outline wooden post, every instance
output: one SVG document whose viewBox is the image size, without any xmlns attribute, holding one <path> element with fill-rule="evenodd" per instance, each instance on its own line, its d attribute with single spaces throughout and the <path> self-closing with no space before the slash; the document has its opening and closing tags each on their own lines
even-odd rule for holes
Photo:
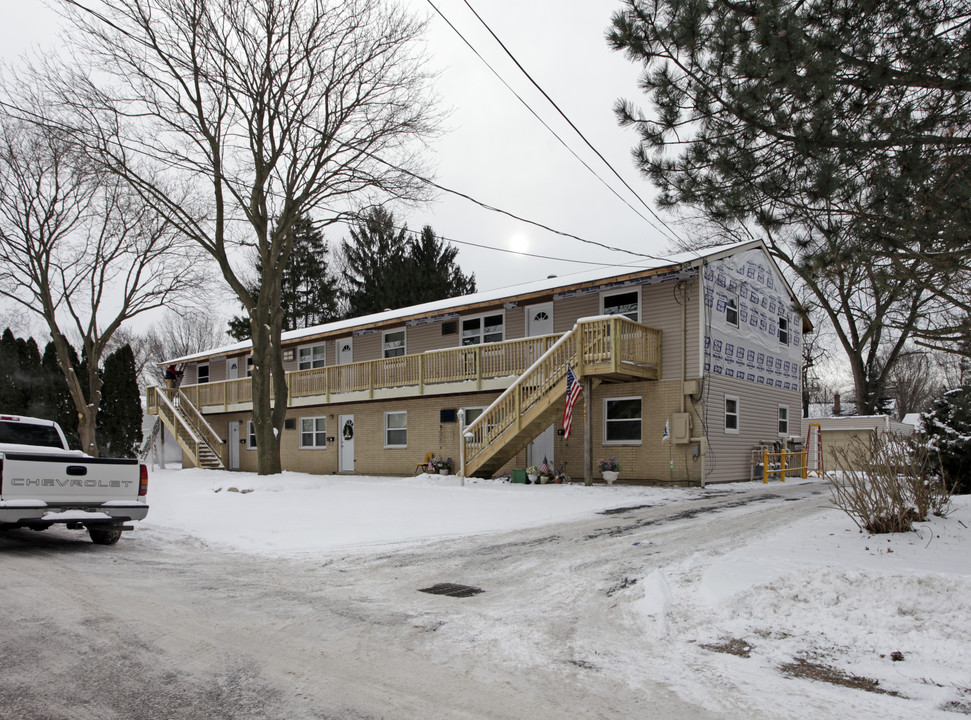
<svg viewBox="0 0 971 720">
<path fill-rule="evenodd" d="M 769 468 L 769 454 L 767 450 L 763 450 L 763 483 L 766 484 L 768 483 Z"/>
<path fill-rule="evenodd" d="M 593 475 L 592 469 L 593 465 L 592 450 L 592 414 L 591 410 L 592 406 L 591 398 L 592 392 L 592 379 L 589 377 L 583 377 L 584 389 L 584 483 L 587 487 L 592 485 Z"/>
</svg>

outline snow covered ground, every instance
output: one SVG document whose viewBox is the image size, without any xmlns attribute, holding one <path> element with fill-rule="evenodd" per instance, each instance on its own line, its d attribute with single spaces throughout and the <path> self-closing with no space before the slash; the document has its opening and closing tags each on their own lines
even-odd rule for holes
<svg viewBox="0 0 971 720">
<path fill-rule="evenodd" d="M 746 525 L 744 504 L 718 511 L 719 524 L 734 517 L 742 529 L 732 545 L 700 546 L 637 565 L 624 559 L 625 582 L 611 593 L 611 620 L 623 629 L 590 627 L 600 643 L 611 637 L 611 653 L 597 655 L 598 669 L 636 684 L 645 676 L 720 716 L 803 717 L 943 718 L 971 714 L 971 508 L 966 497 L 955 497 L 953 514 L 917 525 L 916 533 L 873 537 L 859 532 L 848 517 L 828 506 L 824 480 L 809 480 L 820 501 L 808 513 L 781 528 Z M 488 481 L 426 475 L 410 478 L 318 476 L 290 473 L 270 478 L 195 470 L 155 470 L 150 485 L 151 513 L 138 529 L 165 540 L 177 537 L 212 548 L 301 560 L 312 554 L 342 556 L 405 550 L 445 538 L 463 538 L 587 519 L 606 509 L 645 505 L 658 507 L 717 494 L 744 499 L 765 492 L 761 483 L 685 489 L 579 485 L 527 486 Z M 502 662 L 542 662 L 542 652 L 530 649 L 526 625 L 487 629 L 487 611 L 464 617 L 463 633 Z M 653 527 L 628 546 L 663 544 Z M 440 632 L 435 641 L 464 643 L 462 633 Z M 575 636 L 574 656 L 582 655 L 581 639 Z M 551 613 L 577 611 L 546 609 L 544 623 Z M 491 632 L 493 643 L 481 642 Z"/>
</svg>

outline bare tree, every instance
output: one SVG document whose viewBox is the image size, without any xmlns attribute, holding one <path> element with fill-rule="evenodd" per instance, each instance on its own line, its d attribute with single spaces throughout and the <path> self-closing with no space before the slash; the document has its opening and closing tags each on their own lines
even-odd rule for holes
<svg viewBox="0 0 971 720">
<path fill-rule="evenodd" d="M 271 403 L 271 387 L 277 398 L 287 396 L 281 354 L 280 280 L 292 248 L 291 226 L 302 213 L 314 212 L 320 225 L 338 221 L 354 207 L 392 197 L 414 201 L 426 192 L 416 178 L 415 140 L 431 133 L 436 126 L 422 63 L 412 50 L 423 27 L 399 9 L 374 0 L 214 0 L 205 3 L 180 0 L 101 0 L 95 12 L 67 0 L 60 3 L 77 30 L 72 36 L 98 72 L 61 73 L 61 99 L 74 115 L 61 121 L 71 126 L 79 116 L 88 123 L 80 133 L 111 169 L 130 183 L 185 234 L 213 256 L 249 318 L 253 348 L 253 416 L 261 475 L 280 472 L 279 440 L 287 407 Z M 264 272 L 257 293 L 237 268 L 240 247 L 253 249 Z M 192 202 L 186 202 L 181 190 L 188 188 Z"/>
<path fill-rule="evenodd" d="M 147 311 L 178 300 L 188 290 L 198 285 L 199 274 L 190 258 L 194 245 L 187 245 L 174 226 L 155 214 L 125 183 L 94 168 L 63 133 L 0 113 L 0 294 L 41 317 L 50 332 L 73 401 L 79 415 L 79 431 L 83 450 L 98 455 L 95 432 L 102 382 L 98 370 L 103 353 L 123 323 Z M 81 341 L 84 377 L 79 377 L 74 367 L 67 335 Z"/>
</svg>

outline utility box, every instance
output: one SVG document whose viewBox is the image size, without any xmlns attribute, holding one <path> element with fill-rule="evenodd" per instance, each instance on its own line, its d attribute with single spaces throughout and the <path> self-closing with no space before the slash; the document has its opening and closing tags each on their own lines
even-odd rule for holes
<svg viewBox="0 0 971 720">
<path fill-rule="evenodd" d="M 688 379 L 683 382 L 683 394 L 687 396 L 699 397 L 701 395 L 702 383 L 701 379 Z"/>
<path fill-rule="evenodd" d="M 690 432 L 691 426 L 690 415 L 687 413 L 674 413 L 672 417 L 671 438 L 673 444 L 687 444 L 690 440 Z"/>
</svg>

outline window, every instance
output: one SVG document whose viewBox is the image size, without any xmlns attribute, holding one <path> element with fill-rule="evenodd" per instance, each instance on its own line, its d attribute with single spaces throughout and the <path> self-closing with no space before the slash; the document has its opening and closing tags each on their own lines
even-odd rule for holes
<svg viewBox="0 0 971 720">
<path fill-rule="evenodd" d="M 317 345 L 307 346 L 299 348 L 297 357 L 298 365 L 298 370 L 306 370 L 315 368 L 324 367 L 326 363 L 325 344 L 319 344 Z"/>
<path fill-rule="evenodd" d="M 623 315 L 636 322 L 639 321 L 640 312 L 640 295 L 639 290 L 636 289 L 601 295 L 602 314 L 607 315 Z"/>
<path fill-rule="evenodd" d="M 462 319 L 462 336 L 461 341 L 463 346 L 477 344 L 500 342 L 504 340 L 504 313 L 500 313 Z"/>
<path fill-rule="evenodd" d="M 789 432 L 789 408 L 785 405 L 778 405 L 778 432 L 780 436 L 788 436 Z"/>
<path fill-rule="evenodd" d="M 468 407 L 464 408 L 465 416 L 465 426 L 467 427 L 483 413 L 486 408 L 484 407 Z"/>
<path fill-rule="evenodd" d="M 246 377 L 252 377 L 253 373 L 254 362 L 252 355 L 246 357 Z"/>
<path fill-rule="evenodd" d="M 256 449 L 257 445 L 256 433 L 255 432 L 255 427 L 252 421 L 248 421 L 247 436 L 247 449 Z"/>
<path fill-rule="evenodd" d="M 734 396 L 725 395 L 725 432 L 733 434 L 739 433 L 739 399 Z"/>
<path fill-rule="evenodd" d="M 207 364 L 202 364 L 197 367 L 197 383 L 201 384 L 204 383 L 208 383 L 210 380 L 210 366 Z"/>
<path fill-rule="evenodd" d="M 405 355 L 406 351 L 405 338 L 405 330 L 385 332 L 383 335 L 383 355 L 386 359 Z"/>
<path fill-rule="evenodd" d="M 737 327 L 739 326 L 739 309 L 738 296 L 734 295 L 727 300 L 726 307 L 726 315 L 725 315 L 727 324 Z"/>
<path fill-rule="evenodd" d="M 407 447 L 407 411 L 400 411 L 398 412 L 389 412 L 385 413 L 385 447 Z"/>
<path fill-rule="evenodd" d="M 642 402 L 640 397 L 628 397 L 626 398 L 608 398 L 604 400 L 604 443 L 640 443 L 641 437 Z"/>
<path fill-rule="evenodd" d="M 300 418 L 300 448 L 324 448 L 326 445 L 326 417 Z"/>
<path fill-rule="evenodd" d="M 787 345 L 789 344 L 789 328 L 788 319 L 784 317 L 779 317 L 778 330 L 778 335 L 780 344 Z"/>
</svg>

